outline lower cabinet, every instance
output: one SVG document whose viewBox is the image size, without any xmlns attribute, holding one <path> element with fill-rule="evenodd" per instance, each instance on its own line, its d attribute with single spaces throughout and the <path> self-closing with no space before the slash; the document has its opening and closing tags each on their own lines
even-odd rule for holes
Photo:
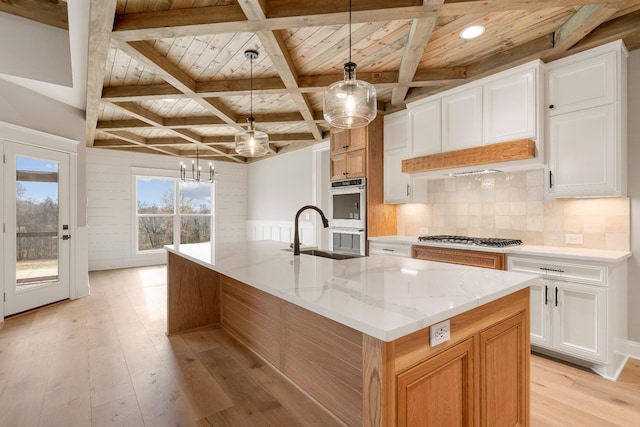
<svg viewBox="0 0 640 427">
<path fill-rule="evenodd" d="M 400 242 L 394 243 L 382 241 L 375 241 L 369 240 L 369 255 L 387 255 L 404 257 L 411 258 L 411 242 L 404 243 Z"/>
<path fill-rule="evenodd" d="M 626 356 L 616 348 L 615 343 L 627 339 L 626 319 L 627 313 L 627 262 L 604 263 L 522 256 L 508 256 L 508 270 L 540 274 L 541 278 L 530 288 L 530 317 L 531 345 L 537 350 L 590 367 L 604 377 L 615 379 L 626 360 Z"/>
<path fill-rule="evenodd" d="M 481 426 L 528 426 L 528 399 L 529 379 L 528 375 L 529 351 L 525 313 L 521 312 L 514 316 L 485 329 L 461 342 L 397 375 L 398 405 L 398 426 L 436 426 L 475 425 L 478 414 Z"/>
<path fill-rule="evenodd" d="M 531 327 L 531 341 L 534 345 L 563 352 L 574 357 L 595 362 L 606 363 L 607 359 L 606 321 L 607 311 L 607 289 L 603 287 L 554 280 L 540 279 L 539 284 L 532 288 Z"/>
</svg>

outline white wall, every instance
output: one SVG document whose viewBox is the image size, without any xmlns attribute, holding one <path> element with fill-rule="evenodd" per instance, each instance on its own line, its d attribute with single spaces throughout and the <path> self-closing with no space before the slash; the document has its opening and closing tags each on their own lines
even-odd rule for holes
<svg viewBox="0 0 640 427">
<path fill-rule="evenodd" d="M 174 157 L 124 152 L 120 151 L 88 148 L 86 178 L 88 199 L 89 271 L 165 263 L 166 253 L 139 255 L 135 255 L 134 212 L 132 167 L 166 170 L 170 172 L 177 172 L 180 159 Z M 247 205 L 247 180 L 246 165 L 227 162 L 214 162 L 216 173 L 215 194 L 215 237 L 217 242 L 244 240 Z"/>
<path fill-rule="evenodd" d="M 329 186 L 329 165 L 328 144 L 308 147 L 251 163 L 248 167 L 248 238 L 258 240 L 265 239 L 293 242 L 293 225 L 296 212 L 303 206 L 309 204 L 318 206 L 328 216 L 327 190 Z M 328 248 L 328 230 L 322 229 L 319 217 L 315 212 L 307 211 L 308 215 L 304 213 L 299 219 L 301 242 L 305 245 L 310 245 Z"/>
<path fill-rule="evenodd" d="M 313 174 L 314 164 L 312 146 L 248 164 L 248 216 L 248 220 L 285 221 L 293 221 L 295 213 L 301 206 L 313 203 Z"/>
<path fill-rule="evenodd" d="M 630 213 L 631 227 L 631 248 L 632 256 L 629 261 L 628 268 L 628 328 L 629 340 L 640 343 L 640 301 L 640 169 L 637 164 L 640 158 L 640 49 L 630 53 L 628 64 L 628 194 L 631 205 Z"/>
</svg>

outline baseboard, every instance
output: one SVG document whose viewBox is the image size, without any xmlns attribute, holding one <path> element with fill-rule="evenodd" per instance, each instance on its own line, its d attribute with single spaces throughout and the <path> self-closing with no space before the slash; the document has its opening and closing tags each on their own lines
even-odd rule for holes
<svg viewBox="0 0 640 427">
<path fill-rule="evenodd" d="M 629 341 L 625 341 L 625 352 L 623 352 L 631 358 L 640 360 L 640 342 Z"/>
</svg>

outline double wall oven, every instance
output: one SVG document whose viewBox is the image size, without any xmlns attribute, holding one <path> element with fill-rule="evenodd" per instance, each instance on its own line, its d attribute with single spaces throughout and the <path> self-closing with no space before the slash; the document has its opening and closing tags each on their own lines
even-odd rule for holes
<svg viewBox="0 0 640 427">
<path fill-rule="evenodd" d="M 330 241 L 333 251 L 366 255 L 366 178 L 354 178 L 345 180 L 333 181 L 329 190 L 329 205 Z"/>
</svg>

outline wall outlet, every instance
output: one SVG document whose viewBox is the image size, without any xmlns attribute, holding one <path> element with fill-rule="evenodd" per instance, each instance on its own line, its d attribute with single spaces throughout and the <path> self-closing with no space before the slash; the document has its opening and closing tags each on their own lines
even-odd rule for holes
<svg viewBox="0 0 640 427">
<path fill-rule="evenodd" d="M 583 235 L 581 234 L 566 234 L 565 237 L 565 243 L 568 244 L 575 244 L 579 245 L 583 244 Z"/>
<path fill-rule="evenodd" d="M 420 227 L 419 231 L 421 235 L 427 235 L 429 233 L 429 229 L 426 227 Z"/>
<path fill-rule="evenodd" d="M 446 320 L 430 327 L 430 346 L 433 347 L 440 344 L 450 340 L 450 320 Z"/>
</svg>

